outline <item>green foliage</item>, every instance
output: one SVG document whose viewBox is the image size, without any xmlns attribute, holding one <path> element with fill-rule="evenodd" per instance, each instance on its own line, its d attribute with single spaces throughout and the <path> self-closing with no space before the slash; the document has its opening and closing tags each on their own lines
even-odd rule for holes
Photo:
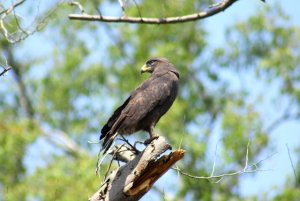
<svg viewBox="0 0 300 201">
<path fill-rule="evenodd" d="M 27 145 L 31 143 L 36 139 L 38 132 L 34 125 L 34 123 L 26 120 L 17 123 L 10 120 L 6 120 L 4 115 L 0 115 L 1 122 L 0 125 L 0 164 L 1 162 L 0 171 L 0 184 L 6 187 L 10 187 L 15 185 L 21 178 L 25 176 L 24 174 L 26 171 L 23 165 L 23 159 L 26 154 L 26 149 Z"/>
<path fill-rule="evenodd" d="M 270 139 L 266 132 L 266 123 L 263 118 L 264 112 L 264 94 L 255 94 L 251 88 L 234 86 L 235 79 L 243 74 L 253 76 L 253 82 L 260 80 L 270 83 L 274 80 L 281 80 L 281 87 L 276 98 L 286 95 L 299 104 L 300 99 L 299 84 L 299 50 L 300 28 L 285 25 L 287 18 L 279 9 L 274 11 L 266 10 L 260 11 L 246 21 L 239 22 L 228 30 L 226 37 L 228 46 L 212 50 L 207 39 L 208 34 L 201 22 L 170 25 L 107 25 L 83 22 L 73 22 L 59 16 L 72 12 L 64 4 L 54 16 L 47 28 L 40 36 L 49 39 L 49 54 L 36 59 L 34 50 L 16 58 L 20 66 L 31 104 L 34 108 L 35 113 L 31 119 L 25 116 L 18 87 L 13 76 L 5 78 L 5 85 L 0 94 L 1 113 L 0 118 L 0 200 L 85 200 L 99 187 L 101 179 L 96 177 L 94 171 L 96 155 L 99 145 L 90 145 L 88 141 L 97 138 L 100 129 L 115 107 L 125 100 L 129 93 L 147 77 L 139 75 L 139 68 L 149 57 L 158 56 L 166 57 L 175 64 L 181 75 L 179 96 L 171 109 L 161 120 L 156 128 L 158 133 L 167 137 L 173 148 L 182 148 L 186 150 L 186 155 L 178 165 L 185 171 L 193 175 L 210 176 L 214 158 L 210 153 L 215 148 L 216 126 L 220 129 L 217 133 L 220 142 L 217 154 L 221 153 L 221 158 L 216 166 L 216 174 L 238 170 L 244 167 L 247 144 L 250 138 L 249 160 L 253 161 L 269 148 Z M 236 189 L 239 187 L 241 177 L 237 176 L 226 178 L 216 184 L 206 180 L 198 180 L 180 175 L 180 183 L 171 189 L 176 200 L 245 200 Z M 45 166 L 34 169 L 32 174 L 28 173 L 30 169 L 22 162 L 28 153 L 28 146 L 35 147 L 38 140 L 46 138 L 40 128 L 61 131 L 83 149 L 85 153 L 71 154 L 62 146 L 58 146 L 50 140 L 47 141 L 55 150 L 36 150 L 37 154 L 43 155 L 42 151 L 49 152 L 43 160 Z M 168 1 L 158 3 L 154 1 L 142 1 L 139 5 L 139 11 L 133 6 L 128 8 L 127 14 L 138 16 L 140 11 L 145 16 L 172 16 L 188 14 L 203 6 L 197 1 Z M 281 200 L 296 200 L 300 193 L 295 186 L 288 186 L 274 199 Z M 26 43 L 10 47 L 15 55 L 19 54 L 19 48 L 31 46 Z M 94 6 L 98 1 L 90 1 L 86 9 L 94 12 Z M 134 139 L 144 139 L 143 135 L 135 134 Z M 41 163 L 32 158 L 33 167 Z M 26 57 L 30 55 L 34 60 L 29 62 Z M 116 2 L 112 1 L 112 10 Z M 229 73 L 230 79 L 225 78 Z M 7 47 L 1 43 L 3 49 Z"/>
<path fill-rule="evenodd" d="M 14 200 L 24 200 L 24 197 L 30 199 L 39 199 L 47 201 L 58 200 L 64 201 L 71 200 L 87 200 L 89 195 L 92 195 L 94 190 L 99 186 L 99 180 L 95 177 L 95 173 L 90 170 L 94 165 L 96 159 L 87 157 L 81 157 L 74 159 L 64 157 L 53 158 L 53 163 L 46 168 L 41 168 L 37 170 L 34 175 L 28 177 L 23 181 L 19 184 L 14 186 L 14 188 L 6 188 L 6 192 L 5 197 L 7 201 Z"/>
</svg>

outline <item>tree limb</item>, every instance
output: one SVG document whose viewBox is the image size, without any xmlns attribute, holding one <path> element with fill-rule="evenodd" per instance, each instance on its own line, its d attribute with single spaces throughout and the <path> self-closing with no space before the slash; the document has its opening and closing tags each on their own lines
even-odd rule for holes
<svg viewBox="0 0 300 201">
<path fill-rule="evenodd" d="M 168 24 L 181 23 L 199 20 L 202 19 L 209 17 L 218 13 L 225 10 L 238 0 L 223 0 L 223 1 L 215 5 L 210 6 L 206 11 L 204 11 L 188 15 L 172 17 L 161 18 L 157 18 L 135 17 L 128 17 L 124 16 L 120 17 L 105 16 L 99 15 L 77 14 L 71 14 L 69 15 L 69 19 L 74 20 L 97 21 L 112 23 L 127 23 L 148 24 Z"/>
<path fill-rule="evenodd" d="M 123 166 L 112 172 L 105 180 L 98 191 L 88 200 L 93 201 L 133 201 L 138 200 L 148 192 L 154 183 L 156 181 L 174 164 L 184 156 L 185 151 L 180 149 L 174 151 L 169 154 L 161 155 L 171 148 L 164 137 L 159 137 L 151 142 L 145 149 L 143 152 L 138 153 L 134 159 L 128 162 Z"/>
</svg>

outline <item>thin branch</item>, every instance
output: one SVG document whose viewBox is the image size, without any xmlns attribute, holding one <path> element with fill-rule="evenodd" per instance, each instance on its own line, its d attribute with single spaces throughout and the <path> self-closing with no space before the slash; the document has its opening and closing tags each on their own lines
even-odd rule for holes
<svg viewBox="0 0 300 201">
<path fill-rule="evenodd" d="M 291 157 L 290 151 L 287 143 L 286 146 L 288 154 L 292 169 L 293 169 L 293 173 L 295 178 L 296 183 L 297 181 L 297 176 L 295 168 Z"/>
<path fill-rule="evenodd" d="M 126 4 L 126 0 L 118 0 L 118 1 L 120 5 L 122 10 L 123 16 L 125 16 L 125 10 Z"/>
<path fill-rule="evenodd" d="M 7 15 L 10 13 L 17 7 L 24 3 L 26 0 L 21 0 L 16 3 L 12 5 L 10 5 L 12 6 L 0 12 L 0 15 L 4 14 Z"/>
<path fill-rule="evenodd" d="M 3 35 L 8 42 L 13 44 L 21 41 L 25 39 L 29 36 L 41 30 L 44 26 L 46 22 L 64 0 L 62 0 L 53 7 L 53 9 L 49 9 L 46 13 L 44 17 L 42 17 L 38 20 L 37 21 L 37 17 L 29 27 L 25 29 L 22 28 L 16 12 L 15 13 L 15 9 L 18 5 L 19 6 L 25 2 L 27 0 L 22 0 L 11 6 L 11 7 L 0 12 L 0 30 Z M 6 27 L 5 22 L 4 22 L 6 17 L 11 14 L 12 11 L 14 13 L 12 14 L 15 19 L 16 24 L 18 29 L 14 33 L 9 31 Z"/>
<path fill-rule="evenodd" d="M 104 178 L 105 181 L 107 177 L 112 165 L 112 161 L 113 162 L 115 157 L 120 149 L 125 145 L 125 143 L 120 146 L 118 147 L 117 148 L 113 154 L 112 158 L 106 171 Z"/>
<path fill-rule="evenodd" d="M 106 152 L 102 158 L 100 157 L 101 155 L 101 150 L 99 150 L 97 157 L 96 172 L 95 170 L 96 174 L 96 175 L 100 176 L 99 172 L 100 173 L 101 166 L 104 160 L 109 153 L 110 152 Z M 112 147 L 114 144 L 113 142 Z"/>
<path fill-rule="evenodd" d="M 271 155 L 249 166 L 249 148 L 250 142 L 248 141 L 246 153 L 246 159 L 245 163 L 244 168 L 235 172 L 230 173 L 226 173 L 218 175 L 214 175 L 215 163 L 214 161 L 213 170 L 210 176 L 200 176 L 192 175 L 186 172 L 185 172 L 178 167 L 172 169 L 176 170 L 179 174 L 195 179 L 202 179 L 209 180 L 216 179 L 218 180 L 213 183 L 217 183 L 219 182 L 225 177 L 233 176 L 238 175 L 249 173 L 254 173 L 260 171 L 269 171 L 267 170 L 263 170 L 258 168 L 258 165 L 262 162 L 268 159 L 274 155 L 274 154 Z"/>
<path fill-rule="evenodd" d="M 137 0 L 133 0 L 134 3 L 137 9 L 139 17 L 142 18 L 142 13 L 141 15 L 140 9 L 136 1 Z"/>
<path fill-rule="evenodd" d="M 3 69 L 4 70 L 0 73 L 0 77 L 4 75 L 7 71 L 11 70 L 12 69 L 11 65 L 10 67 L 7 60 L 5 57 L 5 62 L 6 64 L 5 65 L 1 65 L 0 63 L 0 65 Z"/>
<path fill-rule="evenodd" d="M 8 71 L 12 69 L 11 67 L 6 67 L 8 68 L 3 67 L 3 70 L 0 74 L 0 76 L 2 76 Z"/>
<path fill-rule="evenodd" d="M 136 147 L 131 144 L 124 136 L 120 134 L 121 138 L 120 140 L 124 141 L 127 145 L 129 145 L 131 149 L 136 153 L 134 154 L 138 154 L 139 152 L 140 151 L 136 149 Z"/>
<path fill-rule="evenodd" d="M 244 169 L 244 171 L 246 171 L 248 167 L 249 153 L 249 151 L 250 139 L 247 144 L 246 155 L 246 159 Z"/>
<path fill-rule="evenodd" d="M 10 36 L 10 34 L 6 28 L 6 26 L 4 24 L 4 20 L 11 12 L 15 10 L 15 8 L 19 6 L 25 2 L 27 0 L 21 0 L 16 3 L 12 5 L 7 9 L 4 10 L 0 12 L 0 27 L 5 38 L 9 41 L 11 41 Z"/>
<path fill-rule="evenodd" d="M 218 141 L 215 148 L 214 159 L 212 170 L 210 177 L 211 176 L 215 175 L 214 174 L 215 169 L 216 161 L 217 154 L 218 144 L 220 141 Z"/>
<path fill-rule="evenodd" d="M 75 1 L 70 1 L 72 2 L 68 2 L 69 5 L 78 7 L 78 8 L 80 11 L 82 15 L 83 13 L 84 15 L 85 11 L 83 7 L 80 3 Z"/>
<path fill-rule="evenodd" d="M 112 23 L 127 23 L 148 24 L 166 24 L 181 23 L 199 20 L 202 19 L 209 17 L 225 10 L 238 0 L 223 0 L 223 1 L 216 5 L 210 7 L 205 11 L 200 12 L 188 15 L 172 17 L 161 18 L 157 18 L 135 17 L 128 17 L 124 16 L 122 17 L 102 16 L 102 15 L 72 14 L 69 15 L 69 19 L 76 20 L 94 21 L 98 21 Z"/>
</svg>

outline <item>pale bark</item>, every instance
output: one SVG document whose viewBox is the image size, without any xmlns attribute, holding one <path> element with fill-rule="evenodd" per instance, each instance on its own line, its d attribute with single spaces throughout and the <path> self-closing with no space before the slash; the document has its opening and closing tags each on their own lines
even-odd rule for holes
<svg viewBox="0 0 300 201">
<path fill-rule="evenodd" d="M 164 153 L 172 147 L 165 141 L 167 140 L 163 137 L 159 137 L 151 142 L 144 150 L 145 151 L 139 153 L 131 160 L 127 162 L 127 163 L 111 173 L 105 180 L 98 191 L 88 200 L 93 201 L 133 201 L 138 200 L 148 192 L 151 188 L 155 181 L 156 181 L 174 164 L 183 157 L 185 151 L 180 149 L 173 151 L 168 154 Z M 130 153 L 126 152 L 120 152 L 120 154 L 124 153 L 127 155 Z M 125 156 L 121 158 L 128 158 L 128 156 Z M 129 156 L 132 157 L 132 152 Z"/>
</svg>

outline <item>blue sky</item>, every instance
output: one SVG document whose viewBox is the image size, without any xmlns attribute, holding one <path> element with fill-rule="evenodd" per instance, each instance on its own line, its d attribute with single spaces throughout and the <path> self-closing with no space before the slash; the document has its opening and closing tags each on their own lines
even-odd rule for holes
<svg viewBox="0 0 300 201">
<path fill-rule="evenodd" d="M 243 195 L 256 195 L 262 192 L 271 191 L 271 195 L 277 191 L 273 186 L 282 186 L 286 180 L 286 176 L 292 176 L 292 171 L 287 152 L 286 145 L 292 150 L 299 145 L 299 135 L 300 127 L 299 122 L 291 121 L 281 125 L 272 133 L 271 138 L 276 143 L 274 149 L 276 155 L 264 162 L 263 168 L 268 169 L 273 169 L 270 171 L 262 172 L 254 176 L 252 175 L 244 175 L 241 181 L 241 185 L 239 189 Z M 227 43 L 224 38 L 224 32 L 226 27 L 244 19 L 251 15 L 255 14 L 259 8 L 266 6 L 265 4 L 258 0 L 240 0 L 224 12 L 211 17 L 204 20 L 204 23 L 209 33 L 209 43 L 215 47 L 222 46 Z M 280 4 L 284 10 L 291 18 L 290 23 L 295 25 L 300 26 L 300 21 L 299 2 L 292 0 L 281 1 L 267 1 L 268 5 L 272 5 L 275 3 Z M 46 31 L 42 37 L 38 34 L 28 38 L 23 52 L 30 51 L 31 48 L 39 49 L 44 38 L 50 35 L 50 33 Z M 168 189 L 163 189 L 167 186 L 170 187 L 178 182 L 178 179 L 175 174 L 168 173 L 159 181 L 157 186 L 163 190 L 165 190 L 167 194 L 172 192 L 172 188 Z M 35 57 L 43 55 L 47 55 L 49 50 L 53 44 L 45 41 L 41 50 L 42 51 L 35 51 Z M 38 147 L 33 147 L 33 151 L 29 149 L 29 153 L 27 159 L 29 164 L 31 164 L 31 159 L 40 157 L 33 154 Z M 151 199 L 155 200 L 156 194 L 151 193 L 143 199 L 145 201 Z M 35 146 L 43 147 L 45 142 L 38 142 Z M 215 138 L 211 143 L 216 144 L 219 139 Z M 262 156 L 262 158 L 273 153 L 272 151 Z M 102 36 L 109 37 L 105 33 L 101 33 Z M 103 49 L 99 48 L 98 53 L 103 52 Z M 295 154 L 292 154 L 292 158 L 296 160 Z M 21 49 L 19 56 L 23 55 L 22 50 Z M 37 164 L 35 165 L 42 166 L 46 164 Z M 53 64 L 46 64 L 46 66 L 50 66 Z M 265 87 L 258 84 L 258 87 Z M 34 166 L 29 169 L 33 170 Z M 5 79 L 8 79 L 9 74 Z M 52 149 L 50 146 L 48 150 Z M 37 66 L 35 69 L 39 69 Z M 40 73 L 45 69 L 42 69 Z M 252 80 L 249 80 L 250 84 Z M 37 73 L 38 71 L 33 72 Z"/>
</svg>

